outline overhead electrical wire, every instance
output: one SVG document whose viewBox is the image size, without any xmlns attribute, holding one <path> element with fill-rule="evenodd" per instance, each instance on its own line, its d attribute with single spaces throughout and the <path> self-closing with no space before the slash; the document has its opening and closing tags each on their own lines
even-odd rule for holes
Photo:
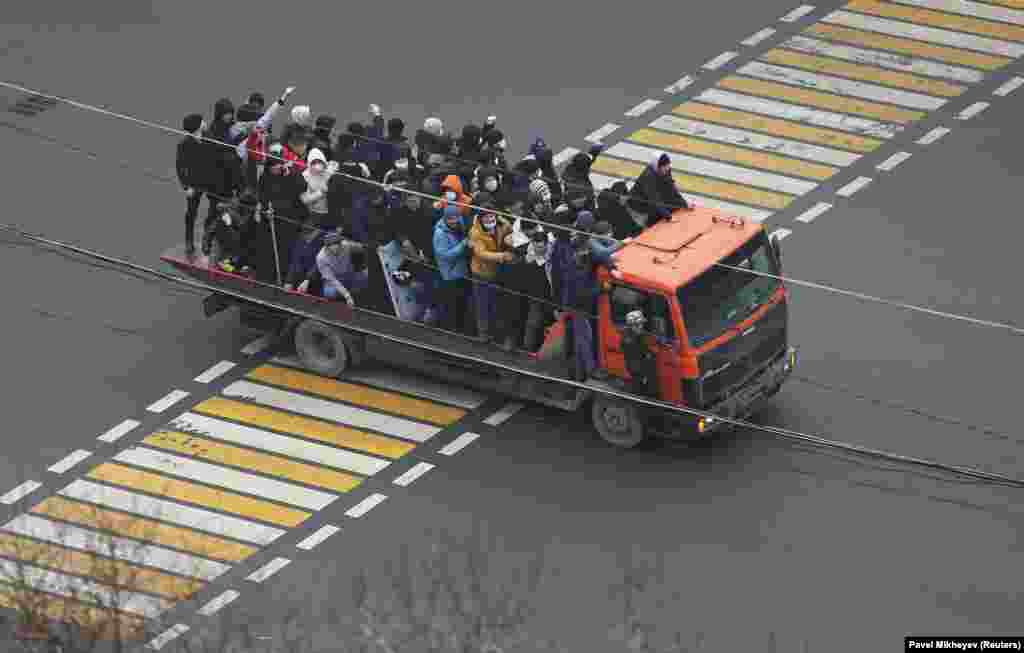
<svg viewBox="0 0 1024 653">
<path fill-rule="evenodd" d="M 775 279 L 790 284 L 816 289 L 925 314 L 1008 331 L 1017 335 L 1024 335 L 1024 328 L 1006 323 L 972 317 L 844 289 L 830 285 L 752 270 L 715 262 L 713 266 Z M 0 81 L 0 86 L 90 111 L 181 136 L 192 136 L 188 132 L 151 121 L 60 96 L 47 93 L 12 82 Z M 483 210 L 483 207 L 457 201 L 450 201 L 443 197 L 399 187 L 339 172 L 333 174 L 380 188 L 388 192 L 393 191 L 410 194 L 436 201 L 443 201 L 477 210 Z M 529 217 L 519 216 L 500 210 L 488 210 L 492 213 L 514 219 L 522 219 L 550 228 L 588 236 L 593 235 L 568 226 L 548 222 Z M 609 238 L 607 240 L 622 244 L 632 243 L 638 246 L 664 252 L 668 251 L 646 243 L 640 243 L 632 239 L 624 240 Z M 200 136 L 201 140 L 225 146 L 235 147 L 210 138 Z M 287 163 L 286 159 L 266 153 L 265 158 Z"/>
</svg>

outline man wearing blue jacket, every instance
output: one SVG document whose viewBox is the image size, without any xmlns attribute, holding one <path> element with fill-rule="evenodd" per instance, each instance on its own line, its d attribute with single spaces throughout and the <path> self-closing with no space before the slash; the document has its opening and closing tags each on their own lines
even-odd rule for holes
<svg viewBox="0 0 1024 653">
<path fill-rule="evenodd" d="M 470 295 L 472 287 L 468 279 L 470 250 L 468 244 L 467 231 L 458 206 L 450 205 L 444 209 L 443 216 L 435 225 L 433 240 L 433 248 L 439 275 L 436 297 L 438 307 L 442 310 L 441 327 L 450 331 L 465 333 L 466 322 Z"/>
</svg>

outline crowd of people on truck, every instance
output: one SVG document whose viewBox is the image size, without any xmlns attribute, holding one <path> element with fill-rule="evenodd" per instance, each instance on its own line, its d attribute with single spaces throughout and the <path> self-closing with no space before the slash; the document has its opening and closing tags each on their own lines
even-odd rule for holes
<svg viewBox="0 0 1024 653">
<path fill-rule="evenodd" d="M 342 131 L 333 115 L 314 116 L 309 106 L 296 106 L 280 117 L 295 88 L 288 88 L 268 106 L 262 93 L 252 93 L 240 107 L 224 97 L 216 102 L 209 122 L 198 112 L 183 118 L 184 137 L 177 147 L 177 174 L 186 197 L 185 244 L 187 258 L 196 259 L 195 224 L 204 196 L 208 205 L 199 246 L 210 265 L 296 291 L 373 309 L 374 296 L 388 297 L 382 270 L 373 263 L 378 247 L 397 242 L 406 263 L 390 273 L 394 283 L 424 289 L 424 303 L 432 307 L 424 321 L 442 328 L 494 342 L 506 350 L 538 351 L 546 327 L 565 310 L 570 312 L 578 378 L 586 378 L 595 367 L 592 326 L 586 316 L 596 315 L 596 266 L 615 266 L 611 255 L 627 240 L 688 204 L 673 183 L 671 157 L 661 153 L 636 179 L 631 189 L 621 180 L 598 194 L 590 180 L 590 166 L 603 149 L 599 144 L 574 155 L 560 175 L 554 167 L 552 150 L 538 138 L 521 160 L 510 166 L 505 157 L 507 141 L 492 115 L 481 125 L 466 125 L 456 138 L 437 117 L 428 118 L 410 141 L 401 118 L 385 119 L 379 106 L 370 106 L 368 122 L 349 122 Z M 537 221 L 567 227 L 573 231 L 538 225 Z"/>
</svg>

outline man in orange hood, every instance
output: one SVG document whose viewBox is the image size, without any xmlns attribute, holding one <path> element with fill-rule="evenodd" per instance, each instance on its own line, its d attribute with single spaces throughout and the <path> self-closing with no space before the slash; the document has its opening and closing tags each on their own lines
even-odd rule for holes
<svg viewBox="0 0 1024 653">
<path fill-rule="evenodd" d="M 448 206 L 448 202 L 453 200 L 458 203 L 467 204 L 471 204 L 471 198 L 464 192 L 461 180 L 457 175 L 449 175 L 441 182 L 440 189 L 443 199 L 435 202 L 434 207 L 443 211 Z M 472 210 L 467 206 L 456 205 L 459 209 L 461 214 L 467 218 L 471 216 Z"/>
</svg>

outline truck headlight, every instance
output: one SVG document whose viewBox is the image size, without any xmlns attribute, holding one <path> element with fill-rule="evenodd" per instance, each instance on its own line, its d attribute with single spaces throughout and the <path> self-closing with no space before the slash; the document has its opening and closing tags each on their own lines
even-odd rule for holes
<svg viewBox="0 0 1024 653">
<path fill-rule="evenodd" d="M 701 418 L 698 422 L 698 432 L 703 433 L 709 428 L 714 421 L 714 418 Z"/>
</svg>

